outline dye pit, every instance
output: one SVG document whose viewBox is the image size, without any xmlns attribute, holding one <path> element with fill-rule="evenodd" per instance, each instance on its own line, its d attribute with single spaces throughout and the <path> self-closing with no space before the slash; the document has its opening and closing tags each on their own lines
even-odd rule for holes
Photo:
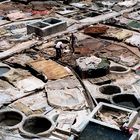
<svg viewBox="0 0 140 140">
<path fill-rule="evenodd" d="M 32 134 L 36 134 L 44 132 L 50 129 L 52 125 L 52 124 L 48 119 L 39 117 L 34 117 L 32 118 L 27 118 L 24 123 L 23 126 L 23 130 L 26 132 L 28 132 Z"/>
<path fill-rule="evenodd" d="M 10 69 L 9 67 L 1 66 L 0 67 L 0 76 L 1 76 L 11 70 Z"/>
<path fill-rule="evenodd" d="M 111 95 L 118 93 L 121 93 L 121 91 L 120 87 L 113 85 L 104 85 L 100 87 L 99 86 L 99 90 L 102 94 Z"/>
<path fill-rule="evenodd" d="M 81 133 L 79 139 L 80 140 L 119 140 L 117 139 L 122 140 L 130 140 L 128 139 L 132 136 L 127 134 L 126 134 L 118 130 L 115 130 L 105 126 L 102 126 L 93 122 L 90 121 L 88 125 L 86 127 Z"/>
<path fill-rule="evenodd" d="M 102 108 L 102 109 L 95 114 L 95 116 L 93 116 L 93 118 L 98 120 L 102 122 L 106 122 L 107 124 L 114 125 L 120 128 L 122 125 L 125 125 L 123 124 L 128 121 L 128 116 L 129 118 L 130 114 L 124 111 L 119 111 L 118 113 L 117 109 L 113 109 L 105 107 Z M 125 122 L 124 123 L 124 119 L 125 121 Z"/>
<path fill-rule="evenodd" d="M 0 126 L 7 126 L 5 127 L 10 126 L 14 126 L 18 124 L 22 121 L 23 117 L 22 115 L 17 112 L 12 111 L 8 111 L 6 112 L 0 112 Z"/>
<path fill-rule="evenodd" d="M 136 109 L 140 107 L 140 103 L 137 98 L 133 95 L 129 94 L 122 94 L 118 95 L 114 95 L 112 98 L 112 101 L 116 104 L 126 107 L 130 108 L 131 109 Z"/>
<path fill-rule="evenodd" d="M 127 71 L 127 69 L 123 67 L 119 66 L 111 66 L 110 69 L 110 71 L 123 72 Z"/>
</svg>

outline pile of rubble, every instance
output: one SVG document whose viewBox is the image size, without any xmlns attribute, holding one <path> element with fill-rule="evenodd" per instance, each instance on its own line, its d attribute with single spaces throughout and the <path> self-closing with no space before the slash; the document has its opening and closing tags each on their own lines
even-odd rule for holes
<svg viewBox="0 0 140 140">
<path fill-rule="evenodd" d="M 17 1 L 14 0 L 10 1 L 1 1 L 0 4 L 0 139 L 5 140 L 33 139 L 36 140 L 118 140 L 140 140 L 140 72 L 140 4 L 139 0 L 113 1 L 108 0 L 104 1 L 97 0 L 95 1 L 36 1 L 21 0 Z"/>
</svg>

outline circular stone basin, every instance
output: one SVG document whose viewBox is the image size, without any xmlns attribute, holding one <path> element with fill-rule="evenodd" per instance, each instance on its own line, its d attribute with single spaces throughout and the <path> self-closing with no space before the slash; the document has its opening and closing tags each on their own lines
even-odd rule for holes
<svg viewBox="0 0 140 140">
<path fill-rule="evenodd" d="M 24 123 L 23 121 L 21 128 L 20 126 L 20 131 L 27 136 L 31 137 L 35 137 L 36 135 L 41 136 L 46 135 L 44 136 L 49 135 L 50 135 L 51 132 L 54 128 L 54 123 L 49 119 L 44 116 L 39 116 L 35 115 L 37 116 L 30 116 L 24 120 Z"/>
<path fill-rule="evenodd" d="M 0 66 L 0 76 L 8 72 L 9 70 L 10 72 L 10 68 L 6 66 Z"/>
<path fill-rule="evenodd" d="M 131 109 L 135 109 L 136 110 L 140 107 L 140 103 L 136 97 L 135 95 L 131 94 L 115 94 L 117 95 L 113 95 L 111 99 L 111 101 L 114 105 L 115 104 Z"/>
<path fill-rule="evenodd" d="M 98 103 L 102 102 L 107 103 L 111 103 L 109 100 L 101 98 L 96 98 L 96 100 Z"/>
<path fill-rule="evenodd" d="M 119 87 L 115 85 L 104 85 L 100 87 L 99 86 L 99 90 L 102 94 L 111 95 L 118 93 L 121 93 L 121 91 L 120 87 Z"/>
<path fill-rule="evenodd" d="M 13 128 L 18 125 L 18 124 L 22 122 L 23 118 L 23 116 L 20 112 L 14 111 L 1 111 L 0 114 L 0 126 L 4 127 Z"/>
<path fill-rule="evenodd" d="M 121 73 L 119 74 L 124 73 L 126 73 L 130 70 L 125 67 L 121 66 L 111 66 L 110 68 L 110 72 L 113 73 Z"/>
</svg>

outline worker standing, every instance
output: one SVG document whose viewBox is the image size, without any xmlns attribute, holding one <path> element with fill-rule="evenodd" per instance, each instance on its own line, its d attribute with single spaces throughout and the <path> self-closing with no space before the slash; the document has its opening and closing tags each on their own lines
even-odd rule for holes
<svg viewBox="0 0 140 140">
<path fill-rule="evenodd" d="M 72 33 L 71 32 L 70 40 L 72 52 L 73 54 L 75 51 L 75 46 L 77 46 L 77 40 L 78 40 L 76 36 Z"/>
<path fill-rule="evenodd" d="M 63 47 L 63 43 L 60 41 L 56 43 L 58 44 L 55 45 L 56 53 L 56 59 L 58 59 L 62 57 L 61 54 L 62 56 L 62 51 L 61 50 Z"/>
</svg>

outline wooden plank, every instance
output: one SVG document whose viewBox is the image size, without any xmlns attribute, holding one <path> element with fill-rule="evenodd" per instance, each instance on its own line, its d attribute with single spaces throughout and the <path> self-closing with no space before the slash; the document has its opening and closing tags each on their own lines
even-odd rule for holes
<svg viewBox="0 0 140 140">
<path fill-rule="evenodd" d="M 29 40 L 31 41 L 25 41 L 27 42 L 20 43 L 9 49 L 5 51 L 0 53 L 0 60 L 1 60 L 10 56 L 16 53 L 20 53 L 22 51 L 26 49 L 28 49 L 32 47 L 37 44 L 37 41 L 33 40 Z"/>
</svg>

